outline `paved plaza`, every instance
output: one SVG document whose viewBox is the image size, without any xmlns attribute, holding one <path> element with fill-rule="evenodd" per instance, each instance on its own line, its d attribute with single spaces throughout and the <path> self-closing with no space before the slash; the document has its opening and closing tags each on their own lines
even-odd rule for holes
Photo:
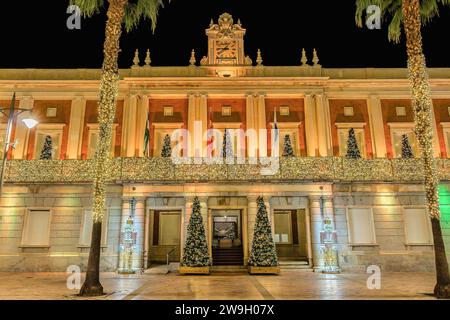
<svg viewBox="0 0 450 320">
<path fill-rule="evenodd" d="M 208 276 L 182 276 L 177 273 L 161 274 L 147 274 L 127 276 L 110 273 L 102 273 L 101 279 L 106 295 L 92 299 L 123 300 L 236 300 L 300 300 L 323 299 L 331 300 L 342 299 L 435 299 L 431 295 L 435 282 L 435 277 L 433 273 L 383 273 L 381 280 L 381 290 L 369 290 L 366 284 L 368 275 L 344 273 L 336 275 L 327 275 L 319 273 L 284 270 L 280 276 L 251 276 L 245 273 L 214 273 Z M 52 299 L 62 300 L 83 299 L 76 296 L 77 291 L 68 289 L 66 283 L 68 276 L 64 273 L 0 273 L 0 299 Z"/>
</svg>

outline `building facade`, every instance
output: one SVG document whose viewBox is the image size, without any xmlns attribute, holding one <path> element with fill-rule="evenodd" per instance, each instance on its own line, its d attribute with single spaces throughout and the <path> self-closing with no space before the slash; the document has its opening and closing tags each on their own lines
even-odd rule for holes
<svg viewBox="0 0 450 320">
<path fill-rule="evenodd" d="M 194 197 L 199 196 L 213 267 L 245 266 L 250 250 L 257 208 L 257 196 L 263 196 L 267 206 L 279 257 L 283 267 L 321 270 L 326 262 L 323 234 L 325 224 L 331 226 L 339 268 L 344 271 L 365 271 L 368 265 L 378 265 L 385 271 L 434 271 L 433 244 L 430 223 L 426 215 L 420 156 L 413 130 L 413 115 L 406 69 L 327 69 L 320 66 L 317 52 L 302 52 L 298 66 L 263 66 L 263 55 L 259 50 L 254 63 L 244 50 L 245 29 L 226 13 L 206 30 L 209 51 L 198 62 L 194 51 L 186 67 L 152 67 L 149 52 L 145 58 L 137 52 L 131 68 L 120 70 L 121 80 L 111 151 L 112 158 L 102 243 L 101 270 L 145 270 L 152 264 L 180 259 Z M 30 110 L 40 124 L 29 130 L 19 121 L 27 115 L 23 113 L 14 120 L 11 140 L 17 143 L 8 153 L 4 190 L 0 202 L 0 271 L 64 271 L 70 265 L 86 266 L 92 227 L 91 197 L 92 165 L 98 137 L 97 107 L 100 70 L 84 69 L 57 70 L 37 69 L 0 69 L 0 106 L 8 107 L 13 91 L 17 93 L 16 107 Z M 450 218 L 447 195 L 450 173 L 450 68 L 433 69 L 429 70 L 433 101 L 434 148 L 441 180 L 442 227 L 446 244 L 450 249 Z M 349 129 L 353 129 L 362 158 L 358 160 L 346 159 Z M 171 137 L 171 145 L 184 163 L 160 156 L 166 134 Z M 229 133 L 232 157 L 221 160 L 224 131 Z M 52 142 L 52 160 L 38 160 L 48 136 Z M 402 159 L 402 140 L 406 135 L 415 158 Z M 291 141 L 294 157 L 282 157 L 285 138 Z M 3 146 L 7 119 L 1 117 L 0 136 Z M 149 144 L 145 144 L 145 130 L 149 127 Z"/>
</svg>

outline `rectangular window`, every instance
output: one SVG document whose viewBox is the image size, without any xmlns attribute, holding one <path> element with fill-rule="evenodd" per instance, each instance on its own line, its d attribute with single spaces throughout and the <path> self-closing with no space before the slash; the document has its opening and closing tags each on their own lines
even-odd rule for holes
<svg viewBox="0 0 450 320">
<path fill-rule="evenodd" d="M 91 242 L 92 234 L 93 222 L 93 218 L 92 211 L 90 210 L 85 210 L 82 214 L 81 227 L 79 244 L 82 246 L 90 246 Z M 102 239 L 101 243 L 106 245 L 107 235 L 107 227 L 108 223 L 107 214 L 104 215 L 102 226 Z"/>
<path fill-rule="evenodd" d="M 293 152 L 294 152 L 294 156 L 298 157 L 300 156 L 299 139 L 298 130 L 294 128 L 295 129 L 279 129 L 279 155 L 282 156 L 284 151 L 285 139 L 286 136 L 289 136 Z"/>
<path fill-rule="evenodd" d="M 392 132 L 392 143 L 394 155 L 394 157 L 401 158 L 402 156 L 402 137 L 404 134 L 407 136 L 409 144 L 410 144 L 414 156 L 417 156 L 418 152 L 418 144 L 415 136 L 412 130 L 408 130 L 396 129 L 392 130 L 391 128 Z"/>
<path fill-rule="evenodd" d="M 404 217 L 406 244 L 426 245 L 432 244 L 432 238 L 431 227 L 429 219 L 426 213 L 425 208 L 404 208 Z"/>
<path fill-rule="evenodd" d="M 23 233 L 22 240 L 22 245 L 29 246 L 49 246 L 49 242 L 50 222 L 51 214 L 50 210 L 31 210 L 26 213 L 25 217 Z"/>
<path fill-rule="evenodd" d="M 60 152 L 61 140 L 62 132 L 58 132 L 53 130 L 38 130 L 36 134 L 35 156 L 33 157 L 36 159 L 40 159 L 41 154 L 44 148 L 45 143 L 48 135 L 51 139 L 51 149 L 52 159 L 59 159 L 60 157 Z"/>
<path fill-rule="evenodd" d="M 347 153 L 347 151 L 349 132 L 350 128 L 339 128 L 338 131 L 339 149 L 339 153 L 341 157 L 345 157 Z M 357 144 L 362 158 L 366 157 L 365 156 L 365 140 L 364 129 L 362 128 L 354 128 Z"/>
<path fill-rule="evenodd" d="M 350 244 L 365 245 L 376 244 L 376 240 L 374 222 L 372 208 L 348 208 L 347 213 L 348 235 Z"/>
<path fill-rule="evenodd" d="M 98 142 L 99 131 L 99 127 L 98 124 L 88 124 L 88 148 L 87 159 L 93 159 L 97 150 Z M 114 157 L 115 145 L 115 141 L 117 124 L 113 124 L 112 136 L 111 147 L 111 156 Z"/>
</svg>

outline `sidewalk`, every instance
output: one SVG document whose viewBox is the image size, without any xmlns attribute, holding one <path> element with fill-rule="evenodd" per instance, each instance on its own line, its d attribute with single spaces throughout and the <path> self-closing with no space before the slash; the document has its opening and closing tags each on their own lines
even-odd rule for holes
<svg viewBox="0 0 450 320">
<path fill-rule="evenodd" d="M 367 290 L 366 282 L 369 275 L 344 273 L 336 275 L 329 275 L 291 270 L 284 270 L 280 276 L 251 276 L 244 273 L 240 274 L 216 273 L 209 276 L 182 276 L 175 273 L 164 275 L 149 274 L 125 276 L 112 273 L 102 273 L 101 279 L 106 295 L 92 299 L 133 300 L 176 300 L 180 299 L 231 300 L 289 299 L 288 300 L 333 299 L 434 299 L 431 295 L 435 282 L 435 275 L 431 273 L 382 273 L 382 286 L 380 290 Z M 76 296 L 78 290 L 68 290 L 66 284 L 67 275 L 63 273 L 0 273 L 0 299 L 23 299 L 62 300 L 83 299 Z"/>
</svg>

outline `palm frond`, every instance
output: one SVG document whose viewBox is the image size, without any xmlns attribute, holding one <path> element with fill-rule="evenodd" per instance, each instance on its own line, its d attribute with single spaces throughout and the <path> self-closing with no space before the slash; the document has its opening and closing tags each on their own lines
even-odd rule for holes
<svg viewBox="0 0 450 320">
<path fill-rule="evenodd" d="M 388 39 L 393 42 L 398 43 L 401 37 L 401 28 L 403 23 L 402 0 L 356 0 L 355 20 L 358 27 L 363 27 L 363 19 L 366 9 L 371 5 L 378 5 L 381 10 L 381 14 L 384 21 L 389 23 L 388 30 Z M 450 0 L 420 0 L 421 9 L 421 20 L 423 25 L 425 25 L 431 21 L 434 17 L 439 16 L 439 12 L 440 6 L 450 6 Z"/>
<path fill-rule="evenodd" d="M 364 26 L 363 19 L 365 16 L 366 9 L 371 5 L 377 5 L 381 7 L 382 7 L 382 4 L 383 0 L 356 0 L 356 4 L 355 19 L 356 25 L 360 28 Z"/>
<path fill-rule="evenodd" d="M 403 21 L 403 12 L 400 8 L 400 10 L 395 11 L 389 24 L 388 29 L 388 37 L 389 41 L 391 41 L 395 43 L 399 43 L 401 38 L 401 28 Z"/>
<path fill-rule="evenodd" d="M 70 5 L 75 5 L 79 7 L 83 16 L 86 17 L 90 17 L 94 15 L 95 14 L 97 14 L 104 5 L 105 0 L 69 0 Z"/>
<path fill-rule="evenodd" d="M 134 3 L 130 3 L 126 4 L 124 22 L 125 28 L 128 32 L 132 30 L 137 27 L 141 20 L 150 20 L 152 29 L 154 31 L 156 27 L 157 18 L 159 10 L 164 6 L 163 0 L 138 0 Z"/>
</svg>

